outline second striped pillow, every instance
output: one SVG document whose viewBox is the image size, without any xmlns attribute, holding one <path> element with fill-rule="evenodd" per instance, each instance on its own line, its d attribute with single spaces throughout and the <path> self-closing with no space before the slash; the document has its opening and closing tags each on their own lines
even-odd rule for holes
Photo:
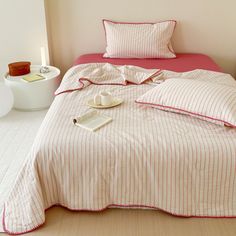
<svg viewBox="0 0 236 236">
<path fill-rule="evenodd" d="M 220 84 L 211 82 L 200 81 L 189 79 L 169 79 L 149 91 L 137 99 L 136 102 L 142 104 L 148 105 L 162 110 L 174 112 L 188 115 L 193 116 L 198 118 L 216 123 L 233 127 L 236 127 L 236 88 L 225 85 Z"/>
</svg>

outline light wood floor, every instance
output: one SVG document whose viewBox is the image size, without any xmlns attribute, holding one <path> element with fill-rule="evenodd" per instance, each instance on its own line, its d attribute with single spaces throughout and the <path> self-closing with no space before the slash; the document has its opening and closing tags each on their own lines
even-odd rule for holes
<svg viewBox="0 0 236 236">
<path fill-rule="evenodd" d="M 175 217 L 159 211 L 147 210 L 135 210 L 109 209 L 99 213 L 85 212 L 72 212 L 59 207 L 55 207 L 47 211 L 46 216 L 46 224 L 32 233 L 27 234 L 27 236 L 71 236 L 141 236 L 147 236 L 151 235 L 160 236 L 236 236 L 236 219 L 217 219 L 183 218 Z"/>
</svg>

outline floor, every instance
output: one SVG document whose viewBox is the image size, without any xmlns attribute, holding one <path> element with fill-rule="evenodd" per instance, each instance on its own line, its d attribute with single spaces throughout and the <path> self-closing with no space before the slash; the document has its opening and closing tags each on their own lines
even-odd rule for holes
<svg viewBox="0 0 236 236">
<path fill-rule="evenodd" d="M 147 210 L 140 210 L 110 209 L 99 213 L 79 212 L 71 212 L 62 208 L 56 207 L 47 211 L 45 225 L 31 233 L 27 234 L 27 236 L 54 236 L 52 235 L 62 236 L 119 236 L 123 235 L 128 236 L 155 236 L 183 236 L 236 236 L 236 219 L 211 219 L 189 218 L 178 218 L 159 211 Z"/>
<path fill-rule="evenodd" d="M 55 235 L 60 236 L 74 235 L 79 236 L 81 235 L 86 236 L 112 236 L 120 235 L 133 236 L 151 235 L 166 236 L 178 236 L 182 235 L 197 236 L 236 236 L 236 219 L 211 219 L 189 218 L 182 218 L 174 217 L 160 211 L 146 210 L 133 210 L 111 209 L 98 213 L 80 212 L 72 212 L 59 207 L 55 207 L 47 211 L 46 216 L 46 224 L 35 231 L 26 235 L 45 236 L 51 236 Z M 25 159 L 39 127 L 47 111 L 29 112 L 21 112 L 13 110 L 5 117 L 0 119 L 0 212 L 5 198 L 10 191 L 10 187 L 16 177 L 17 172 Z M 1 223 L 0 225 L 0 233 L 1 231 Z M 5 235 L 3 232 L 1 235 Z"/>
</svg>

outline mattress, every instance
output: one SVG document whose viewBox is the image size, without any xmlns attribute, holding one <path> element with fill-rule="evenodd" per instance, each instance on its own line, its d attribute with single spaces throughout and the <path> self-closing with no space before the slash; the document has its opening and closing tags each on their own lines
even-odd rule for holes
<svg viewBox="0 0 236 236">
<path fill-rule="evenodd" d="M 75 60 L 74 65 L 89 63 L 110 63 L 116 65 L 130 65 L 139 66 L 144 68 L 149 69 L 155 68 L 165 70 L 169 70 L 177 72 L 181 72 L 190 71 L 196 69 L 202 69 L 215 71 L 222 72 L 222 69 L 208 56 L 203 54 L 183 53 L 179 53 L 176 58 L 168 59 L 115 59 L 103 58 L 103 54 L 100 53 L 96 54 L 86 54 L 79 57 Z"/>
</svg>

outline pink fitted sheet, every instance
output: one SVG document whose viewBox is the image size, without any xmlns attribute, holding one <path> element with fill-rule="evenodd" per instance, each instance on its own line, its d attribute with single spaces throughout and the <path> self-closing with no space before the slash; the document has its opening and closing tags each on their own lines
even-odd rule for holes
<svg viewBox="0 0 236 236">
<path fill-rule="evenodd" d="M 208 56 L 203 54 L 183 53 L 179 53 L 176 58 L 172 59 L 117 59 L 103 58 L 103 54 L 99 53 L 94 54 L 88 54 L 82 55 L 75 60 L 74 65 L 80 64 L 91 63 L 103 63 L 105 62 L 117 65 L 133 65 L 143 67 L 149 69 L 155 68 L 175 71 L 180 72 L 190 71 L 196 69 L 203 69 L 222 72 L 222 69 Z"/>
</svg>

